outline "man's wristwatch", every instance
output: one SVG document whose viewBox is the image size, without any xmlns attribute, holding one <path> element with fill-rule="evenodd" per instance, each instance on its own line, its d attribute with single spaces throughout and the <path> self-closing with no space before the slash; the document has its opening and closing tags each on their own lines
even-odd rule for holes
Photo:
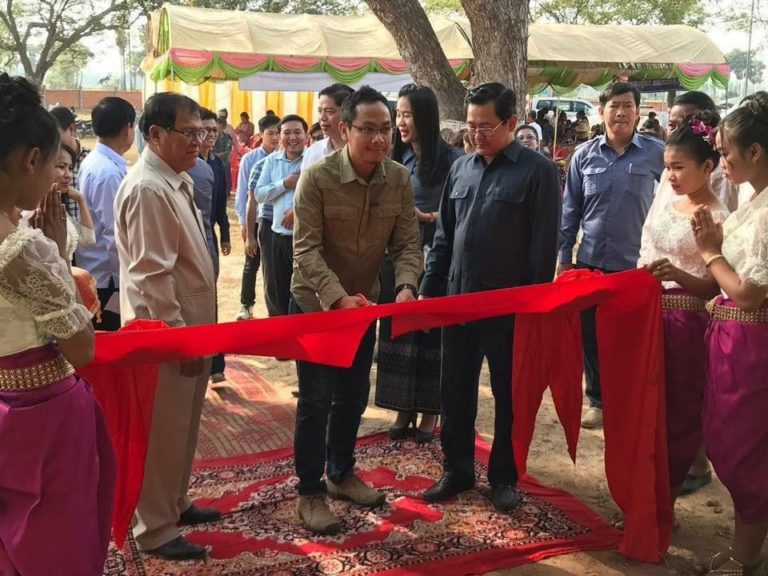
<svg viewBox="0 0 768 576">
<path fill-rule="evenodd" d="M 403 283 L 405 284 L 398 285 L 395 289 L 395 295 L 399 294 L 402 290 L 407 289 L 411 290 L 411 291 L 414 296 L 414 297 L 418 295 L 418 290 L 414 285 L 407 283 Z"/>
</svg>

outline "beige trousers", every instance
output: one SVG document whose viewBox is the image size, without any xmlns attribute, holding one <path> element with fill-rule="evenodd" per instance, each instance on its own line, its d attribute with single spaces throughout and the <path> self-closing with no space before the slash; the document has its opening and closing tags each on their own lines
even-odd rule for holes
<svg viewBox="0 0 768 576">
<path fill-rule="evenodd" d="M 133 523 L 133 533 L 139 550 L 151 550 L 169 542 L 181 534 L 177 525 L 180 514 L 188 509 L 192 503 L 187 493 L 197 443 L 201 414 L 211 367 L 211 359 L 207 357 L 201 374 L 193 379 L 181 376 L 178 363 L 164 364 L 160 366 L 143 484 Z"/>
</svg>

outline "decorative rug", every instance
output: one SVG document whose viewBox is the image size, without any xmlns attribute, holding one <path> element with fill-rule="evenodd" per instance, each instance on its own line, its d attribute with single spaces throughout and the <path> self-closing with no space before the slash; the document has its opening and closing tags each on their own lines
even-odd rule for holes
<svg viewBox="0 0 768 576">
<path fill-rule="evenodd" d="M 207 459 L 244 454 L 251 454 L 292 446 L 295 422 L 295 402 L 283 400 L 269 382 L 258 373 L 255 359 L 244 356 L 227 356 L 226 381 L 218 384 L 209 384 L 202 415 L 196 455 L 196 459 Z"/>
<path fill-rule="evenodd" d="M 375 575 L 402 576 L 438 573 L 442 576 L 477 574 L 580 551 L 616 548 L 621 535 L 575 498 L 562 491 L 544 487 L 528 476 L 519 483 L 524 503 L 512 514 L 498 513 L 488 501 L 489 487 L 483 484 L 445 503 L 427 504 L 419 495 L 440 476 L 442 457 L 438 442 L 420 446 L 410 440 L 391 442 L 385 433 L 358 439 L 356 467 L 362 479 L 388 494 L 385 505 L 371 510 L 341 501 L 331 501 L 332 510 L 343 520 L 343 532 L 336 536 L 316 537 L 302 527 L 296 513 L 296 480 L 291 448 L 252 455 L 198 462 L 193 473 L 190 492 L 198 505 L 213 506 L 225 512 L 221 522 L 182 529 L 188 540 L 209 547 L 209 558 L 203 562 L 171 563 L 139 555 L 131 538 L 122 551 L 111 549 L 105 573 L 109 576 L 246 576 Z M 476 449 L 476 476 L 481 482 L 487 477 L 488 445 L 478 439 Z"/>
</svg>

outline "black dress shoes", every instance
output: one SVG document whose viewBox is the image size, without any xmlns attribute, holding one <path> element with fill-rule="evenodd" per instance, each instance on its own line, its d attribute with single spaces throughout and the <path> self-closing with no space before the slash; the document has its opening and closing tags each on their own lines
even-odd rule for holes
<svg viewBox="0 0 768 576">
<path fill-rule="evenodd" d="M 491 501 L 497 510 L 507 513 L 514 511 L 520 504 L 522 499 L 516 487 L 512 485 L 498 485 L 491 488 Z"/>
<path fill-rule="evenodd" d="M 179 525 L 193 525 L 214 522 L 220 520 L 222 516 L 220 511 L 212 508 L 200 508 L 193 505 L 180 515 L 179 521 Z"/>
<path fill-rule="evenodd" d="M 198 546 L 186 540 L 181 536 L 159 547 L 152 550 L 146 551 L 146 553 L 163 559 L 173 561 L 196 560 L 201 560 L 206 557 L 207 551 L 204 547 Z"/>
<path fill-rule="evenodd" d="M 462 477 L 458 477 L 451 473 L 445 472 L 441 477 L 433 486 L 424 492 L 422 496 L 424 500 L 431 502 L 438 502 L 445 501 L 460 493 L 474 488 L 474 479 Z"/>
</svg>

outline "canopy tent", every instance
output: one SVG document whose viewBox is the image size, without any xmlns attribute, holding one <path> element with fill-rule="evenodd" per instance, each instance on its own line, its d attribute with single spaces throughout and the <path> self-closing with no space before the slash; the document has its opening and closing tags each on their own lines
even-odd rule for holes
<svg viewBox="0 0 768 576">
<path fill-rule="evenodd" d="M 316 89 L 330 80 L 354 84 L 400 76 L 395 82 L 408 81 L 407 68 L 391 35 L 375 16 L 320 16 L 228 11 L 165 5 L 156 24 L 150 26 L 151 45 L 144 65 L 155 82 L 170 77 L 192 84 L 210 81 L 240 80 L 251 78 L 240 87 L 252 86 L 262 90 L 284 86 L 291 74 L 294 89 Z M 569 90 L 581 84 L 601 86 L 618 77 L 642 80 L 677 78 L 684 89 L 697 89 L 709 79 L 726 86 L 730 70 L 722 53 L 704 33 L 686 26 L 589 26 L 534 24 L 529 29 L 528 79 L 534 93 L 549 84 L 559 90 Z M 465 78 L 473 58 L 470 27 L 467 21 L 434 16 L 429 18 L 445 53 L 457 74 Z M 309 73 L 304 79 L 295 75 Z"/>
</svg>

